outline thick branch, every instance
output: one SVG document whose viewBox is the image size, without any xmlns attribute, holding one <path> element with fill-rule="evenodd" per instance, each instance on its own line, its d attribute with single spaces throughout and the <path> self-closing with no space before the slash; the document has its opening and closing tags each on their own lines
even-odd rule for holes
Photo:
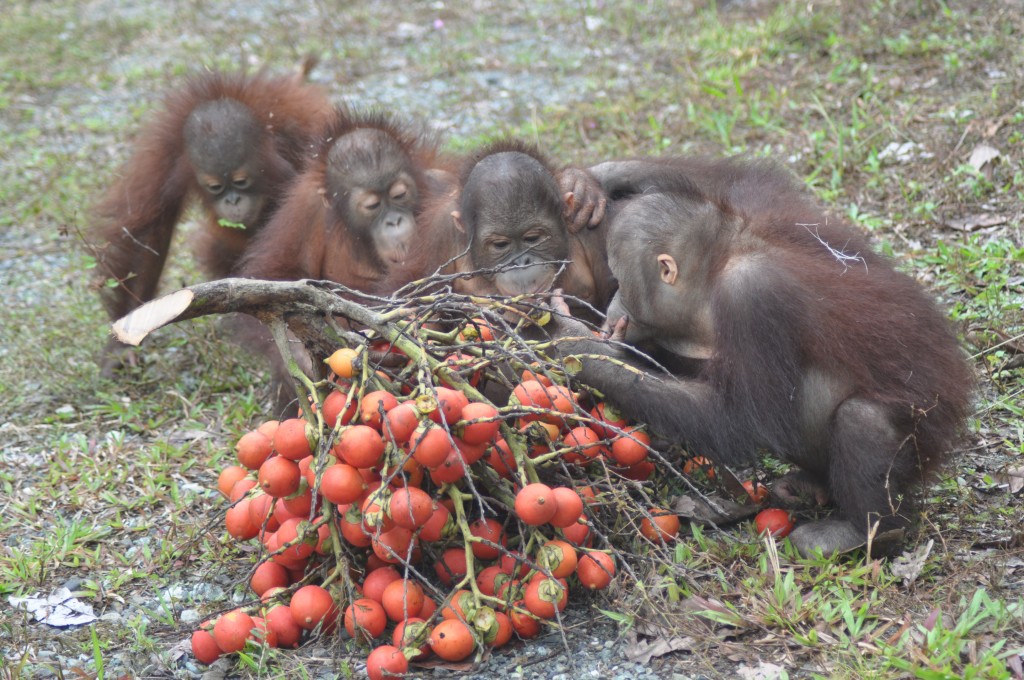
<svg viewBox="0 0 1024 680">
<path fill-rule="evenodd" d="M 308 280 L 285 282 L 229 278 L 188 287 L 154 300 L 138 308 L 112 325 L 115 338 L 126 344 L 136 346 L 151 332 L 169 324 L 214 314 L 245 313 L 265 322 L 297 316 L 312 318 L 328 315 L 340 316 L 383 333 L 383 320 L 379 315 L 359 304 L 346 299 L 324 288 L 323 282 Z"/>
</svg>

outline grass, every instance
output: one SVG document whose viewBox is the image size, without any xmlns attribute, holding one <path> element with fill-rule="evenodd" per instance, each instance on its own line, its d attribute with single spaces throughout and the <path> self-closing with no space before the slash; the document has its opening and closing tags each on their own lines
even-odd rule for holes
<svg viewBox="0 0 1024 680">
<path fill-rule="evenodd" d="M 484 4 L 474 10 L 418 2 L 400 14 L 391 6 L 272 3 L 178 3 L 144 12 L 114 0 L 91 12 L 68 0 L 9 3 L 0 32 L 0 271 L 5 291 L 0 330 L 0 595 L 45 594 L 66 583 L 99 613 L 128 611 L 125 621 L 54 630 L 0 606 L 0 677 L 20 678 L 61 671 L 38 650 L 62 650 L 91 675 L 187 674 L 170 652 L 192 629 L 180 619 L 187 608 L 208 616 L 241 595 L 250 559 L 224 539 L 218 525 L 223 508 L 211 489 L 239 434 L 266 415 L 266 376 L 205 321 L 159 332 L 141 352 L 141 369 L 127 383 L 102 380 L 92 361 L 107 332 L 97 296 L 83 283 L 88 262 L 79 244 L 90 204 L 110 179 L 139 120 L 175 76 L 202 64 L 257 63 L 288 70 L 309 50 L 324 56 L 314 75 L 340 100 L 375 102 L 449 124 L 452 149 L 466 150 L 495 135 L 514 132 L 535 141 L 562 163 L 636 154 L 739 152 L 782 157 L 823 201 L 873 234 L 875 242 L 946 304 L 979 371 L 979 397 L 968 441 L 943 480 L 929 489 L 918 544 L 935 541 L 914 579 L 904 580 L 889 563 L 856 555 L 834 561 L 800 560 L 784 545 L 764 544 L 741 527 L 719 534 L 696 529 L 636 592 L 599 605 L 623 632 L 646 623 L 650 608 L 683 613 L 666 619 L 670 630 L 692 636 L 691 650 L 652 660 L 656 673 L 734 677 L 737 664 L 774 663 L 789 677 L 1018 678 L 1024 639 L 1021 550 L 1024 502 L 1007 490 L 1005 472 L 1024 463 L 1022 205 L 1024 198 L 1024 56 L 1018 47 L 1024 19 L 1009 3 L 873 0 L 861 3 L 779 1 L 690 8 L 686 2 Z M 278 653 L 240 658 L 235 672 L 244 677 L 314 676 L 319 662 L 309 655 Z M 199 278 L 187 256 L 184 229 L 164 283 L 167 291 Z M 1001 215 L 1002 222 L 963 232 L 945 224 L 976 215 Z M 991 168 L 968 164 L 971 150 L 984 142 L 1002 154 Z M 908 162 L 886 157 L 888 146 L 915 144 Z M 424 29 L 406 38 L 395 29 L 401 20 Z M 183 583 L 186 593 L 166 595 L 167 585 Z M 484 73 L 500 74 L 501 86 L 488 86 Z M 215 582 L 214 596 L 191 588 Z M 339 666 L 354 673 L 358 653 Z"/>
</svg>

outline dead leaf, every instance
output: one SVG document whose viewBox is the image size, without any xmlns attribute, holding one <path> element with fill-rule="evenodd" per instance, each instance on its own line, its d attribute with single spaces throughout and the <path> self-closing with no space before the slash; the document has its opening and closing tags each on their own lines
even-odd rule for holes
<svg viewBox="0 0 1024 680">
<path fill-rule="evenodd" d="M 644 664 L 649 663 L 652 658 L 677 651 L 692 651 L 695 647 L 695 640 L 689 636 L 677 636 L 667 635 L 657 637 L 650 642 L 639 639 L 634 631 L 631 631 L 628 637 L 628 643 L 624 651 L 626 657 L 631 661 Z"/>
<path fill-rule="evenodd" d="M 992 476 L 998 483 L 1007 485 L 1009 493 L 1015 494 L 1024 489 L 1024 466 L 1010 468 L 996 473 Z"/>
<path fill-rule="evenodd" d="M 709 502 L 697 497 L 683 495 L 676 498 L 671 509 L 679 516 L 702 524 L 712 523 L 718 525 L 732 523 L 751 516 L 757 513 L 759 509 L 756 505 L 738 503 L 732 500 L 715 495 L 708 497 Z"/>
<path fill-rule="evenodd" d="M 983 143 L 976 146 L 971 153 L 967 163 L 990 178 L 993 164 L 1002 154 L 994 147 Z"/>
<path fill-rule="evenodd" d="M 892 560 L 891 567 L 892 573 L 896 576 L 902 578 L 904 586 L 908 586 L 914 583 L 921 572 L 934 544 L 934 540 L 930 540 L 925 544 L 920 546 L 912 552 L 906 552 Z"/>
<path fill-rule="evenodd" d="M 72 596 L 71 592 L 66 587 L 61 587 L 46 598 L 33 597 L 25 598 L 9 597 L 8 601 L 14 608 L 22 608 L 32 613 L 35 619 L 54 627 L 62 627 L 84 625 L 94 622 L 96 618 L 92 607 Z"/>
<path fill-rule="evenodd" d="M 972 232 L 979 229 L 1003 224 L 1009 222 L 1009 216 L 989 213 L 982 213 L 980 214 L 946 220 L 943 225 L 956 230 L 967 232 Z"/>
</svg>

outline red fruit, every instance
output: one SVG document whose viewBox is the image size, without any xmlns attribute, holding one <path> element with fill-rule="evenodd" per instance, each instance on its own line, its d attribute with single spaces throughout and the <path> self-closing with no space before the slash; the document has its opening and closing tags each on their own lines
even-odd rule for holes
<svg viewBox="0 0 1024 680">
<path fill-rule="evenodd" d="M 386 678 L 400 677 L 408 673 L 408 661 L 400 649 L 390 645 L 381 645 L 372 651 L 367 658 L 366 664 L 367 668 L 367 674 L 370 680 L 382 680 Z"/>
<path fill-rule="evenodd" d="M 760 511 L 755 517 L 755 525 L 759 535 L 763 535 L 766 531 L 776 538 L 782 538 L 788 535 L 796 525 L 786 510 L 775 508 L 771 508 Z"/>
<path fill-rule="evenodd" d="M 474 536 L 499 545 L 503 548 L 507 546 L 507 539 L 501 523 L 492 518 L 482 518 L 476 520 L 469 525 L 470 533 Z M 480 542 L 473 542 L 471 549 L 476 558 L 483 560 L 490 560 L 498 558 L 503 552 L 500 548 Z"/>
<path fill-rule="evenodd" d="M 455 482 L 463 478 L 466 474 L 465 463 L 460 452 L 457 448 L 451 448 L 445 460 L 438 466 L 430 470 L 430 477 L 433 482 L 438 485 Z"/>
<path fill-rule="evenodd" d="M 607 456 L 608 451 L 596 432 L 585 426 L 579 426 L 569 431 L 563 439 L 565 445 L 576 449 L 564 455 L 568 462 L 584 464 L 601 457 Z"/>
<path fill-rule="evenodd" d="M 436 396 L 438 407 L 436 411 L 430 414 L 431 419 L 438 423 L 442 420 L 449 425 L 453 425 L 460 419 L 463 408 L 468 405 L 469 401 L 465 394 L 460 391 L 444 387 L 436 387 Z"/>
<path fill-rule="evenodd" d="M 420 617 L 410 617 L 397 623 L 393 632 L 392 639 L 394 646 L 403 649 L 412 647 L 420 649 L 420 654 L 414 657 L 414 661 L 427 657 L 430 651 L 429 642 L 429 629 L 424 618 Z"/>
<path fill-rule="evenodd" d="M 518 609 L 513 609 L 509 615 L 513 628 L 517 635 L 522 639 L 531 639 L 537 636 L 540 631 L 540 623 L 536 618 L 525 612 Z M 524 603 L 520 601 L 514 604 L 518 607 L 523 607 Z"/>
<path fill-rule="evenodd" d="M 402 579 L 400 572 L 392 566 L 386 566 L 370 571 L 366 576 L 363 583 L 362 589 L 364 597 L 371 599 L 378 602 L 382 602 L 384 589 L 393 582 Z"/>
<path fill-rule="evenodd" d="M 249 497 L 249 514 L 252 524 L 262 529 L 265 521 L 267 524 L 266 530 L 270 531 L 276 531 L 280 523 L 272 514 L 273 512 L 276 499 L 264 493 L 260 492 Z"/>
<path fill-rule="evenodd" d="M 556 487 L 551 490 L 557 506 L 556 511 L 549 521 L 552 526 L 559 528 L 565 528 L 577 523 L 583 511 L 583 500 L 574 489 L 566 487 Z"/>
<path fill-rule="evenodd" d="M 232 487 L 228 497 L 230 502 L 234 503 L 244 497 L 251 489 L 256 487 L 258 483 L 257 480 L 246 477 L 236 482 Z"/>
<path fill-rule="evenodd" d="M 265 493 L 276 498 L 280 498 L 294 494 L 300 488 L 301 474 L 297 464 L 293 461 L 281 456 L 276 456 L 269 459 L 260 466 L 258 474 L 258 482 Z"/>
<path fill-rule="evenodd" d="M 454 440 L 455 446 L 459 453 L 465 465 L 471 465 L 475 463 L 483 457 L 487 450 L 487 444 L 470 444 L 457 437 Z"/>
<path fill-rule="evenodd" d="M 591 423 L 590 427 L 596 431 L 600 437 L 607 439 L 612 439 L 618 436 L 622 428 L 626 426 L 627 420 L 618 410 L 605 402 L 599 402 L 590 412 L 591 416 L 598 422 Z"/>
<path fill-rule="evenodd" d="M 451 372 L 459 375 L 473 387 L 477 386 L 481 377 L 481 370 L 471 370 L 474 366 L 480 364 L 480 359 L 468 354 L 460 353 L 454 353 L 449 355 L 445 358 L 444 362 Z M 442 377 L 440 382 L 447 387 L 452 388 L 453 386 L 449 380 Z"/>
<path fill-rule="evenodd" d="M 217 660 L 224 653 L 217 644 L 212 634 L 205 630 L 197 630 L 192 635 L 191 640 L 192 652 L 197 661 L 204 664 L 211 664 Z"/>
<path fill-rule="evenodd" d="M 255 570 L 250 580 L 250 585 L 255 594 L 260 598 L 269 589 L 275 587 L 287 587 L 290 583 L 287 569 L 279 564 L 272 562 L 262 562 Z"/>
<path fill-rule="evenodd" d="M 270 457 L 273 447 L 271 439 L 259 431 L 250 431 L 241 437 L 236 447 L 236 452 L 239 462 L 245 467 L 251 470 L 256 470 Z"/>
<path fill-rule="evenodd" d="M 463 621 L 470 621 L 476 610 L 476 606 L 474 602 L 473 595 L 469 590 L 463 589 L 458 589 L 450 595 L 448 603 L 441 610 L 441 617 L 444 619 L 457 619 Z"/>
<path fill-rule="evenodd" d="M 263 423 L 256 428 L 257 431 L 272 440 L 280 423 L 278 420 L 270 420 Z"/>
<path fill-rule="evenodd" d="M 619 464 L 625 466 L 633 466 L 647 459 L 650 436 L 644 431 L 636 427 L 631 427 L 624 430 L 623 434 L 614 440 L 611 447 L 611 457 Z"/>
<path fill-rule="evenodd" d="M 460 661 L 468 657 L 474 650 L 476 643 L 472 630 L 464 623 L 456 619 L 449 619 L 440 622 L 432 631 L 430 637 L 430 645 L 435 654 L 447 661 L 453 662 Z"/>
<path fill-rule="evenodd" d="M 387 616 L 381 604 L 368 598 L 362 598 L 356 600 L 346 608 L 344 616 L 344 624 L 346 629 L 353 638 L 369 640 L 381 637 L 387 625 Z"/>
<path fill-rule="evenodd" d="M 294 622 L 299 626 L 307 630 L 312 630 L 324 620 L 326 626 L 332 624 L 337 615 L 337 609 L 333 597 L 325 588 L 317 585 L 306 585 L 299 589 L 293 594 L 289 605 Z"/>
<path fill-rule="evenodd" d="M 389 513 L 396 525 L 412 530 L 419 529 L 429 520 L 434 511 L 434 503 L 430 496 L 421 489 L 414 487 L 403 487 L 395 490 L 389 504 Z"/>
<path fill-rule="evenodd" d="M 614 558 L 609 554 L 595 551 L 584 554 L 579 560 L 576 569 L 577 576 L 581 584 L 586 588 L 594 590 L 601 590 L 609 585 L 616 572 Z"/>
<path fill-rule="evenodd" d="M 312 526 L 308 520 L 296 518 L 292 518 L 282 522 L 276 534 L 279 543 L 279 547 L 289 545 L 280 555 L 293 562 L 307 558 L 314 552 L 316 543 L 319 538 L 318 534 L 312 530 Z"/>
<path fill-rule="evenodd" d="M 566 578 L 576 570 L 578 560 L 575 548 L 565 541 L 559 540 L 551 540 L 544 544 L 538 551 L 536 559 L 538 565 L 549 570 L 555 578 Z"/>
<path fill-rule="evenodd" d="M 407 443 L 420 421 L 420 415 L 414 404 L 410 402 L 405 402 L 388 411 L 385 415 L 382 430 L 386 439 L 395 443 L 402 444 Z"/>
<path fill-rule="evenodd" d="M 499 585 L 498 581 L 502 579 L 507 580 L 508 575 L 503 572 L 500 565 L 492 565 L 480 571 L 476 578 L 477 586 L 482 593 L 489 596 L 494 596 Z"/>
<path fill-rule="evenodd" d="M 715 473 L 712 462 L 708 458 L 701 456 L 696 456 L 687 460 L 683 467 L 684 474 L 690 475 L 703 476 L 709 479 L 715 479 Z"/>
<path fill-rule="evenodd" d="M 510 478 L 512 473 L 518 469 L 513 453 L 505 440 L 499 437 L 487 450 L 487 463 L 501 476 L 505 478 Z"/>
<path fill-rule="evenodd" d="M 423 605 L 420 612 L 420 618 L 427 620 L 431 618 L 437 609 L 437 603 L 429 596 L 425 595 Z"/>
<path fill-rule="evenodd" d="M 244 467 L 236 465 L 230 465 L 222 470 L 218 478 L 217 487 L 224 497 L 228 497 L 235 483 L 247 477 L 249 471 Z"/>
<path fill-rule="evenodd" d="M 452 532 L 454 527 L 451 518 L 451 514 L 447 507 L 438 503 L 433 509 L 431 516 L 423 525 L 419 534 L 421 540 L 429 542 L 435 542 L 448 535 Z"/>
<path fill-rule="evenodd" d="M 284 509 L 293 516 L 303 518 L 307 518 L 310 516 L 313 502 L 311 490 L 307 488 L 306 490 L 285 498 L 280 501 Z"/>
<path fill-rule="evenodd" d="M 515 551 L 509 551 L 502 555 L 499 564 L 503 572 L 509 575 L 517 578 L 521 578 L 529 572 L 530 567 L 526 562 L 522 553 Z"/>
<path fill-rule="evenodd" d="M 624 478 L 637 481 L 644 481 L 650 478 L 654 471 L 655 467 L 654 463 L 649 460 L 644 460 L 638 463 L 619 470 L 618 471 Z"/>
<path fill-rule="evenodd" d="M 547 391 L 545 386 L 536 380 L 527 380 L 522 382 L 514 388 L 512 395 L 509 400 L 510 405 L 518 404 L 524 406 L 545 409 L 551 408 L 551 398 Z M 524 416 L 524 419 L 530 420 L 534 420 L 540 417 L 540 414 L 531 414 Z"/>
<path fill-rule="evenodd" d="M 561 529 L 566 540 L 575 545 L 581 547 L 589 547 L 593 541 L 589 525 L 585 514 L 583 514 L 579 521 Z"/>
<path fill-rule="evenodd" d="M 444 585 L 449 586 L 466 575 L 468 570 L 464 548 L 460 547 L 453 547 L 445 550 L 441 558 L 435 565 L 435 571 L 439 579 Z"/>
<path fill-rule="evenodd" d="M 521 374 L 520 378 L 520 382 L 537 381 L 547 388 L 554 384 L 550 378 L 541 371 L 536 363 L 530 365 L 533 368 L 524 369 Z"/>
<path fill-rule="evenodd" d="M 277 648 L 279 644 L 278 636 L 274 630 L 269 628 L 266 620 L 262 617 L 255 617 L 254 615 L 253 620 L 254 625 L 253 638 L 257 643 L 268 647 Z"/>
<path fill-rule="evenodd" d="M 537 526 L 549 521 L 557 511 L 557 501 L 549 487 L 541 483 L 533 483 L 524 487 L 517 495 L 515 501 L 515 511 L 518 517 L 525 523 L 532 526 Z"/>
<path fill-rule="evenodd" d="M 336 504 L 343 504 L 354 503 L 362 497 L 368 486 L 358 469 L 346 463 L 338 463 L 329 467 L 323 472 L 319 489 L 322 496 L 329 501 Z"/>
<path fill-rule="evenodd" d="M 293 418 L 281 421 L 273 438 L 274 449 L 282 456 L 290 460 L 297 461 L 307 456 L 311 455 L 312 451 L 309 439 L 307 435 L 307 422 L 301 418 Z"/>
<path fill-rule="evenodd" d="M 503 612 L 495 612 L 496 628 L 493 632 L 493 636 L 485 640 L 486 644 L 494 648 L 500 648 L 509 642 L 514 631 L 512 626 L 510 617 Z"/>
<path fill-rule="evenodd" d="M 497 419 L 499 410 L 488 404 L 477 401 L 473 401 L 465 406 L 462 411 L 462 420 L 470 421 L 475 420 L 481 420 L 482 422 L 467 424 L 462 431 L 462 439 L 467 443 L 486 443 L 493 440 L 498 435 L 498 431 L 501 421 Z M 484 420 L 489 418 L 497 420 Z"/>
<path fill-rule="evenodd" d="M 491 325 L 485 319 L 479 318 L 474 318 L 466 323 L 460 331 L 458 335 L 459 342 L 467 343 L 488 342 L 494 340 L 494 331 Z"/>
<path fill-rule="evenodd" d="M 347 428 L 342 432 L 336 445 L 337 453 L 340 459 L 356 468 L 369 468 L 379 463 L 385 451 L 385 444 L 378 430 L 365 425 L 357 425 Z"/>
<path fill-rule="evenodd" d="M 270 609 L 265 616 L 268 629 L 274 632 L 277 637 L 278 646 L 282 648 L 296 648 L 300 642 L 303 628 L 296 621 L 289 605 L 277 605 Z"/>
<path fill-rule="evenodd" d="M 417 583 L 404 579 L 399 579 L 388 584 L 384 590 L 381 603 L 389 619 L 395 622 L 399 622 L 411 617 L 419 616 L 424 600 L 424 594 L 422 589 Z"/>
<path fill-rule="evenodd" d="M 524 596 L 524 601 L 527 609 L 535 615 L 545 619 L 551 619 L 555 617 L 556 611 L 563 611 L 568 602 L 568 588 L 559 580 L 542 577 L 531 579 L 526 588 Z"/>
<path fill-rule="evenodd" d="M 645 517 L 641 520 L 640 533 L 655 543 L 662 541 L 669 542 L 677 537 L 680 526 L 679 517 L 667 510 L 652 507 L 649 511 L 651 518 Z"/>
<path fill-rule="evenodd" d="M 746 480 L 741 484 L 754 504 L 760 504 L 767 500 L 769 493 L 768 487 L 759 483 L 755 480 Z"/>
<path fill-rule="evenodd" d="M 225 516 L 225 525 L 228 532 L 232 537 L 238 540 L 247 540 L 253 538 L 259 534 L 259 527 L 253 524 L 249 515 L 249 506 L 250 500 L 246 498 L 241 500 L 233 506 L 228 509 Z"/>
<path fill-rule="evenodd" d="M 431 468 L 437 467 L 443 463 L 453 448 L 447 432 L 430 421 L 423 421 L 415 430 L 409 440 L 413 458 L 424 467 Z"/>
<path fill-rule="evenodd" d="M 411 560 L 415 547 L 415 539 L 411 530 L 397 526 L 385 531 L 371 535 L 371 545 L 374 552 L 385 563 L 395 564 L 403 560 Z"/>
<path fill-rule="evenodd" d="M 542 418 L 547 422 L 562 426 L 565 422 L 565 416 L 575 412 L 575 406 L 576 402 L 575 397 L 568 388 L 560 385 L 553 385 L 545 388 L 551 403 L 551 410 L 554 412 Z"/>
<path fill-rule="evenodd" d="M 354 400 L 349 402 L 347 393 L 337 390 L 333 390 L 325 399 L 323 403 L 323 413 L 324 421 L 328 427 L 334 428 L 340 418 L 342 425 L 348 425 L 356 414 L 357 410 L 357 404 Z"/>
<path fill-rule="evenodd" d="M 375 429 L 379 432 L 381 430 L 382 422 L 381 410 L 387 412 L 394 408 L 398 405 L 397 399 L 389 392 L 382 390 L 377 390 L 365 394 L 362 399 L 359 406 L 360 420 L 363 423 Z"/>
<path fill-rule="evenodd" d="M 366 547 L 370 546 L 371 538 L 363 529 L 362 514 L 359 508 L 354 504 L 343 514 L 339 524 L 343 538 L 351 545 L 355 547 Z"/>
<path fill-rule="evenodd" d="M 244 648 L 246 641 L 252 637 L 253 619 L 247 614 L 239 610 L 234 610 L 222 616 L 215 622 L 213 630 L 213 637 L 221 651 L 229 654 L 239 651 Z"/>
</svg>

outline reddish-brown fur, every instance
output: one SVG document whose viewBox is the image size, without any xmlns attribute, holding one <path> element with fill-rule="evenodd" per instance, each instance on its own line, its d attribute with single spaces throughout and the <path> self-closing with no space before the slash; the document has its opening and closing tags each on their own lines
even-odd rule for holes
<svg viewBox="0 0 1024 680">
<path fill-rule="evenodd" d="M 379 113 L 361 114 L 339 107 L 320 136 L 305 170 L 295 181 L 277 213 L 247 253 L 237 271 L 243 276 L 278 280 L 319 279 L 328 280 L 365 292 L 375 291 L 389 269 L 376 255 L 368 236 L 348 227 L 325 198 L 328 154 L 334 141 L 355 130 L 366 127 L 380 130 L 397 141 L 410 158 L 421 201 L 431 201 L 430 197 L 444 187 L 445 177 L 453 170 L 453 162 L 439 151 L 437 139 L 409 124 Z M 417 218 L 417 232 L 424 227 Z"/>
<path fill-rule="evenodd" d="M 310 140 L 332 109 L 322 89 L 306 83 L 301 75 L 277 76 L 211 72 L 193 75 L 165 96 L 162 107 L 151 116 L 136 136 L 130 158 L 120 170 L 119 177 L 96 207 L 93 234 L 97 255 L 97 278 L 119 280 L 120 286 L 103 288 L 102 299 L 110 317 L 115 320 L 153 297 L 167 256 L 173 232 L 190 197 L 200 199 L 207 215 L 198 247 L 198 258 L 209 276 L 216 278 L 227 276 L 253 237 L 266 222 L 283 190 L 302 165 Z M 206 192 L 198 186 L 183 137 L 183 124 L 197 105 L 224 98 L 234 99 L 248 107 L 262 126 L 264 135 L 257 141 L 263 174 L 260 179 L 267 200 L 258 222 L 243 230 L 219 226 Z"/>
</svg>

